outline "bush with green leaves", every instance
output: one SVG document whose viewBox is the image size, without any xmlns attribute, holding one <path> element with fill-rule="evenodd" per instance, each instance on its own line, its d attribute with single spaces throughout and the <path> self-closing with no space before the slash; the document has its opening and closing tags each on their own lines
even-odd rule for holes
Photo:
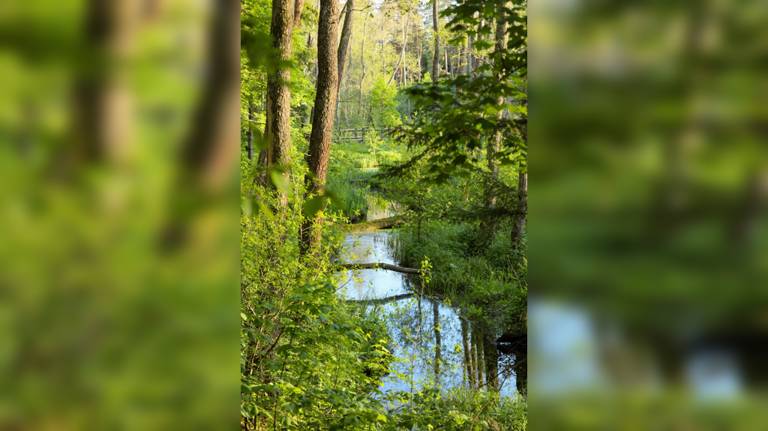
<svg viewBox="0 0 768 431">
<path fill-rule="evenodd" d="M 384 429 L 391 430 L 415 430 L 476 431 L 487 430 L 522 431 L 527 429 L 527 404 L 522 398 L 500 397 L 498 393 L 483 391 L 474 391 L 463 389 L 457 389 L 445 393 L 435 390 L 425 390 L 412 395 L 411 400 L 390 412 L 390 419 Z"/>
<path fill-rule="evenodd" d="M 500 332 L 524 332 L 527 301 L 526 262 L 516 249 L 511 247 L 508 229 L 503 225 L 495 235 L 489 248 L 479 253 L 472 249 L 472 239 L 476 236 L 477 226 L 471 223 L 424 222 L 421 226 L 407 225 L 399 231 L 397 246 L 398 259 L 405 266 L 418 266 L 420 261 L 426 256 L 433 267 L 429 290 L 436 294 L 446 298 L 464 310 L 468 318 L 481 321 Z"/>
<path fill-rule="evenodd" d="M 273 211 L 268 208 L 277 203 L 270 194 L 257 187 L 252 190 L 258 195 L 261 210 L 242 215 L 241 274 L 241 405 L 242 425 L 249 429 L 374 429 L 386 420 L 382 405 L 375 398 L 381 377 L 387 373 L 391 356 L 387 347 L 389 341 L 383 323 L 357 307 L 346 304 L 336 293 L 336 278 L 331 257 L 340 242 L 332 233 L 321 248 L 313 253 L 301 255 L 296 237 L 303 218 L 301 209 L 281 208 Z"/>
</svg>

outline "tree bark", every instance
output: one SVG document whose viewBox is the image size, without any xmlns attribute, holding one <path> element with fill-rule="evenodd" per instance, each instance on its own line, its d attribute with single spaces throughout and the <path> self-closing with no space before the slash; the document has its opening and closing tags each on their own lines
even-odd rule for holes
<svg viewBox="0 0 768 431">
<path fill-rule="evenodd" d="M 474 71 L 474 58 L 473 54 L 474 38 L 471 34 L 470 36 L 469 34 L 467 42 L 466 61 L 466 75 L 471 76 Z"/>
<path fill-rule="evenodd" d="M 207 68 L 201 96 L 192 117 L 191 126 L 181 144 L 179 158 L 182 169 L 175 179 L 178 193 L 174 194 L 169 219 L 160 238 L 166 251 L 178 249 L 188 238 L 192 219 L 200 207 L 190 208 L 188 196 L 191 190 L 212 199 L 225 193 L 240 152 L 240 2 L 236 0 L 221 0 L 212 8 L 205 63 Z"/>
<path fill-rule="evenodd" d="M 267 168 L 273 168 L 277 165 L 285 169 L 285 176 L 289 178 L 291 144 L 290 127 L 290 110 L 291 96 L 288 84 L 290 77 L 289 68 L 281 67 L 276 71 L 268 72 L 267 87 L 267 107 L 265 132 L 267 145 Z M 280 62 L 289 61 L 292 53 L 292 42 L 293 26 L 295 18 L 294 11 L 295 0 L 272 0 L 272 8 L 271 35 L 273 47 L 278 55 Z M 281 196 L 280 200 L 283 205 L 287 204 L 287 196 Z"/>
<path fill-rule="evenodd" d="M 438 0 L 432 0 L 433 23 L 434 39 L 434 49 L 432 67 L 432 81 L 436 83 L 439 77 L 440 49 L 439 26 L 439 5 Z"/>
<path fill-rule="evenodd" d="M 489 214 L 492 214 L 497 205 L 497 194 L 499 179 L 499 163 L 497 154 L 499 153 L 502 147 L 504 137 L 501 131 L 497 131 L 492 139 L 487 140 L 486 153 L 486 161 L 489 174 L 485 186 L 484 194 L 485 202 L 485 206 Z M 498 6 L 496 18 L 495 41 L 495 51 L 497 55 L 501 55 L 507 49 L 507 36 L 506 38 L 507 27 L 504 6 L 503 3 Z M 481 223 L 478 237 L 477 248 L 478 252 L 487 248 L 493 239 L 497 228 L 497 221 L 494 216 L 489 215 Z M 499 122 L 506 115 L 504 110 L 498 110 L 497 119 Z M 496 101 L 497 105 L 502 106 L 505 101 L 504 97 L 499 96 Z M 500 80 L 505 78 L 497 73 L 496 78 Z"/>
<path fill-rule="evenodd" d="M 254 136 L 253 125 L 255 112 L 255 108 L 251 102 L 248 106 L 248 111 L 246 145 L 246 152 L 248 160 L 253 160 L 253 150 Z"/>
<path fill-rule="evenodd" d="M 376 262 L 372 263 L 347 263 L 340 266 L 345 269 L 357 270 L 364 269 L 383 269 L 408 274 L 420 274 L 420 270 L 415 268 L 411 268 L 380 262 Z"/>
<path fill-rule="evenodd" d="M 132 97 L 119 68 L 101 67 L 95 69 L 95 73 L 89 69 L 76 80 L 74 88 L 75 106 L 73 113 L 74 132 L 79 146 L 74 158 L 77 162 L 118 162 L 125 159 L 129 153 L 132 140 Z M 89 0 L 86 5 L 85 34 L 88 50 L 99 55 L 95 64 L 106 65 L 123 63 L 132 55 L 136 29 L 141 13 L 136 2 L 128 0 L 116 0 L 108 2 L 97 0 Z"/>
<path fill-rule="evenodd" d="M 338 37 L 339 9 L 337 0 L 321 0 L 320 13 L 318 29 L 318 75 L 314 108 L 314 115 L 310 137 L 308 158 L 309 172 L 306 179 L 307 187 L 307 195 L 318 194 L 324 191 L 327 174 L 335 112 L 336 102 L 338 95 Z M 301 234 L 302 246 L 305 251 L 319 243 L 320 235 L 319 228 L 322 220 L 317 216 L 314 220 L 308 220 L 303 224 Z"/>
<path fill-rule="evenodd" d="M 363 29 L 360 48 L 360 53 L 361 75 L 359 84 L 358 103 L 358 119 L 363 117 L 363 91 L 364 83 L 366 75 L 365 52 L 365 47 L 367 27 L 367 14 L 364 14 L 363 23 Z"/>
<path fill-rule="evenodd" d="M 338 86 L 340 87 L 343 76 L 346 63 L 346 60 L 349 49 L 352 31 L 352 22 L 354 7 L 354 0 L 347 0 L 345 7 L 346 10 L 344 18 L 344 22 L 341 33 L 341 37 L 338 49 Z"/>
<path fill-rule="evenodd" d="M 515 217 L 511 236 L 512 246 L 515 248 L 519 247 L 521 242 L 526 223 L 527 207 L 527 184 L 528 186 L 527 169 L 524 167 L 519 167 L 520 171 L 518 173 L 518 193 L 517 191 L 518 209 L 517 214 Z"/>
<path fill-rule="evenodd" d="M 304 0 L 295 0 L 294 7 L 294 14 L 293 25 L 294 27 L 298 27 L 300 23 L 302 15 L 302 12 L 304 4 Z"/>
<path fill-rule="evenodd" d="M 240 79 L 240 3 L 236 0 L 221 0 L 212 10 L 211 28 L 209 33 L 206 81 L 203 93 L 193 118 L 192 126 L 183 146 L 185 166 L 194 177 L 206 188 L 221 188 L 225 182 L 229 180 L 233 162 L 239 155 Z"/>
<path fill-rule="evenodd" d="M 499 166 L 496 154 L 501 150 L 503 138 L 503 134 L 497 130 L 493 140 L 489 141 L 487 149 L 487 161 L 492 183 L 498 181 L 499 175 Z M 500 3 L 497 12 L 495 39 L 495 50 L 498 55 L 502 54 L 507 48 L 507 36 L 506 38 L 507 27 L 506 18 L 504 9 L 505 3 Z M 497 198 L 493 189 L 493 183 L 486 192 L 486 204 L 489 209 L 495 208 Z M 500 107 L 505 102 L 504 97 L 498 96 L 497 103 Z M 500 120 L 506 115 L 503 109 L 497 115 L 497 119 Z"/>
<path fill-rule="evenodd" d="M 405 299 L 411 298 L 417 295 L 413 293 L 406 293 L 404 294 L 395 295 L 387 297 L 368 299 L 350 299 L 344 302 L 354 304 L 375 305 L 381 305 L 399 301 Z"/>
</svg>

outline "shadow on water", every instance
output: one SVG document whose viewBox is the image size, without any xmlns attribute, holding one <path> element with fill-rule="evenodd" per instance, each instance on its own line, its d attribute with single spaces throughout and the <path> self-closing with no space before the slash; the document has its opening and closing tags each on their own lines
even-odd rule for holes
<svg viewBox="0 0 768 431">
<path fill-rule="evenodd" d="M 418 284 L 406 275 L 382 269 L 349 270 L 339 285 L 339 292 L 348 300 L 361 303 L 370 311 L 382 316 L 386 322 L 392 342 L 391 350 L 397 360 L 392 366 L 392 372 L 383 379 L 381 390 L 385 392 L 413 392 L 430 387 L 445 389 L 464 387 L 499 391 L 503 397 L 516 394 L 517 384 L 525 384 L 526 337 L 516 338 L 508 335 L 494 334 L 488 329 L 463 317 L 460 309 L 437 298 L 419 294 Z M 390 242 L 394 236 L 386 230 L 377 232 L 349 234 L 344 244 L 346 262 L 355 263 L 376 262 L 396 264 Z"/>
</svg>

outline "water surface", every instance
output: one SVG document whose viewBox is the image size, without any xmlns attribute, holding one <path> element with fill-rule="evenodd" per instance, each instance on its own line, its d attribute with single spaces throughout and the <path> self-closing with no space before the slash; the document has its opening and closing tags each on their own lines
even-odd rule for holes
<svg viewBox="0 0 768 431">
<path fill-rule="evenodd" d="M 487 380 L 487 369 L 467 367 L 464 350 L 466 344 L 468 353 L 472 351 L 472 322 L 465 320 L 463 331 L 460 310 L 438 299 L 418 295 L 418 281 L 400 273 L 381 269 L 349 270 L 339 286 L 339 292 L 347 299 L 359 301 L 373 300 L 366 307 L 384 318 L 392 340 L 391 351 L 398 360 L 393 365 L 393 372 L 383 379 L 381 391 L 416 391 L 436 384 L 443 389 L 469 385 L 468 372 L 472 373 L 476 382 L 478 373 L 482 374 L 481 378 Z M 397 264 L 391 242 L 396 239 L 396 234 L 388 231 L 379 231 L 370 233 L 357 233 L 348 235 L 344 242 L 345 262 L 356 263 L 379 262 Z M 497 365 L 498 383 L 502 395 L 511 396 L 516 392 L 514 375 L 511 370 L 513 356 L 501 354 Z M 473 360 L 468 362 L 485 364 L 483 358 Z M 435 367 L 436 357 L 439 365 Z"/>
</svg>

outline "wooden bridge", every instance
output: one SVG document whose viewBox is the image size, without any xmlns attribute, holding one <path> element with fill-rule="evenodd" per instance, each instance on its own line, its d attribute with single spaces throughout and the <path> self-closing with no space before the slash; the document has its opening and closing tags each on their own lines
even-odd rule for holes
<svg viewBox="0 0 768 431">
<path fill-rule="evenodd" d="M 364 142 L 366 135 L 370 133 L 376 133 L 380 136 L 385 136 L 391 133 L 395 128 L 375 127 L 366 127 L 364 128 L 357 128 L 335 129 L 333 133 L 335 140 L 340 141 Z"/>
</svg>

